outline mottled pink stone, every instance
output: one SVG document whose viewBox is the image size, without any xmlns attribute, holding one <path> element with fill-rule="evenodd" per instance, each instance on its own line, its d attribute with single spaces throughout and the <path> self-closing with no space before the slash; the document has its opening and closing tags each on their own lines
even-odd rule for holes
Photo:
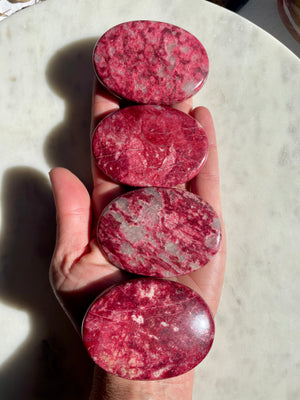
<svg viewBox="0 0 300 400">
<path fill-rule="evenodd" d="M 146 105 L 138 105 L 125 108 L 111 114 L 102 120 L 95 130 L 92 142 L 93 152 L 97 167 L 114 181 L 133 186 L 165 186 L 170 187 L 189 181 L 197 174 L 206 161 L 208 153 L 208 140 L 202 127 L 194 118 L 180 111 L 166 106 Z"/>
<path fill-rule="evenodd" d="M 206 79 L 209 67 L 208 57 L 204 47 L 192 34 L 176 26 L 167 23 L 151 21 L 131 21 L 116 26 L 107 31 L 99 40 L 95 47 L 93 56 L 94 68 L 99 79 L 106 88 L 117 96 L 137 103 L 148 104 L 163 104 L 168 105 L 185 100 L 199 91 Z"/>
<path fill-rule="evenodd" d="M 82 335 L 84 344 L 89 354 L 96 364 L 108 372 L 124 378 L 138 380 L 154 380 L 172 377 L 182 374 L 190 370 L 200 363 L 210 350 L 214 337 L 214 323 L 210 310 L 202 298 L 195 292 L 189 288 L 176 282 L 152 278 L 144 278 L 129 281 L 114 287 L 96 299 L 89 309 L 83 323 Z"/>
<path fill-rule="evenodd" d="M 138 189 L 124 194 L 113 200 L 104 210 L 99 220 L 97 230 L 98 242 L 108 260 L 117 267 L 139 275 L 162 277 L 167 277 L 186 274 L 204 266 L 218 250 L 221 242 L 221 226 L 219 218 L 211 206 L 196 195 L 182 189 L 168 188 L 151 188 Z"/>
</svg>

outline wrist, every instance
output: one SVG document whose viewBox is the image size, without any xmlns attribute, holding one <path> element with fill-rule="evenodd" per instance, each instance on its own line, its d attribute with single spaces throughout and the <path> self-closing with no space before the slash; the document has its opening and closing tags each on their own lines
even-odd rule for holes
<svg viewBox="0 0 300 400">
<path fill-rule="evenodd" d="M 160 400 L 192 400 L 194 372 L 193 370 L 185 374 L 172 378 L 154 381 L 143 381 L 129 380 L 109 374 L 97 367 L 95 367 L 92 388 L 89 400 L 125 400 L 139 400 L 143 399 Z"/>
</svg>

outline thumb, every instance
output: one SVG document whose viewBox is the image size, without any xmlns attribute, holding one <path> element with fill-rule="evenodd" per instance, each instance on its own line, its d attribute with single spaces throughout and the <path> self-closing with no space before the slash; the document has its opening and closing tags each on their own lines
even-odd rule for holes
<svg viewBox="0 0 300 400">
<path fill-rule="evenodd" d="M 68 260 L 67 264 L 71 264 L 75 259 L 82 255 L 88 245 L 90 237 L 91 215 L 91 201 L 87 190 L 81 181 L 73 174 L 69 170 L 62 168 L 55 168 L 50 171 L 50 176 L 56 208 L 57 222 L 57 232 L 56 247 L 54 255 L 58 265 L 64 261 Z"/>
</svg>

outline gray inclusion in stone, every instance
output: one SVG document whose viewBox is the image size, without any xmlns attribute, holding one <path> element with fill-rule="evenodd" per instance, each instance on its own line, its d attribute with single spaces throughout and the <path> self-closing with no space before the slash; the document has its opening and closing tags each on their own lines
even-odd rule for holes
<svg viewBox="0 0 300 400">
<path fill-rule="evenodd" d="M 122 222 L 120 227 L 120 231 L 122 231 L 127 241 L 133 243 L 137 242 L 141 240 L 145 237 L 145 230 L 143 226 L 141 225 L 127 224 L 126 222 Z"/>
<path fill-rule="evenodd" d="M 175 243 L 168 241 L 165 245 L 165 251 L 170 254 L 174 255 L 178 255 L 178 245 Z"/>
<path fill-rule="evenodd" d="M 219 235 L 216 235 L 212 234 L 208 236 L 207 236 L 205 240 L 205 245 L 210 249 L 215 249 L 219 242 Z"/>
<path fill-rule="evenodd" d="M 123 242 L 122 244 L 121 242 L 120 250 L 123 255 L 126 255 L 131 256 L 135 251 L 131 245 L 131 244 L 127 242 Z"/>
<path fill-rule="evenodd" d="M 221 223 L 219 218 L 217 217 L 218 218 L 214 218 L 213 222 L 211 224 L 211 228 L 217 230 L 217 231 L 221 230 Z"/>
</svg>

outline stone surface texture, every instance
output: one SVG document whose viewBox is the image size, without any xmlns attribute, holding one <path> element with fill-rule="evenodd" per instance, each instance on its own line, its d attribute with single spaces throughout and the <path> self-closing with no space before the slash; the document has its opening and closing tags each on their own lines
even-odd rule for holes
<svg viewBox="0 0 300 400">
<path fill-rule="evenodd" d="M 117 267 L 140 275 L 162 277 L 167 277 L 185 274 L 198 269 L 206 264 L 218 250 L 221 242 L 221 226 L 219 218 L 210 205 L 202 200 L 196 195 L 182 189 L 168 188 L 142 188 L 124 194 L 113 200 L 104 210 L 99 220 L 97 231 L 99 244 L 109 261 Z"/>
<path fill-rule="evenodd" d="M 92 147 L 97 166 L 109 177 L 115 181 L 132 186 L 174 186 L 189 181 L 197 174 L 206 161 L 208 152 L 208 140 L 202 127 L 195 119 L 180 111 L 166 106 L 146 105 L 138 105 L 125 108 L 109 115 L 96 128 L 93 136 Z"/>
<path fill-rule="evenodd" d="M 176 26 L 167 23 L 152 21 L 130 21 L 116 26 L 107 31 L 99 40 L 95 46 L 93 58 L 95 70 L 101 82 L 112 92 L 118 96 L 137 103 L 150 104 L 163 104 L 168 105 L 185 100 L 198 92 L 205 82 L 208 73 L 209 65 L 208 57 L 205 49 L 198 39 L 188 32 Z"/>
<path fill-rule="evenodd" d="M 167 378 L 183 374 L 196 366 L 206 356 L 212 345 L 214 337 L 214 322 L 208 306 L 200 296 L 189 288 L 176 282 L 152 278 L 143 278 L 130 281 L 114 287 L 102 295 L 92 304 L 87 313 L 83 324 L 82 335 L 84 344 L 93 361 L 106 371 L 124 378 L 140 380 L 153 380 Z"/>
</svg>

